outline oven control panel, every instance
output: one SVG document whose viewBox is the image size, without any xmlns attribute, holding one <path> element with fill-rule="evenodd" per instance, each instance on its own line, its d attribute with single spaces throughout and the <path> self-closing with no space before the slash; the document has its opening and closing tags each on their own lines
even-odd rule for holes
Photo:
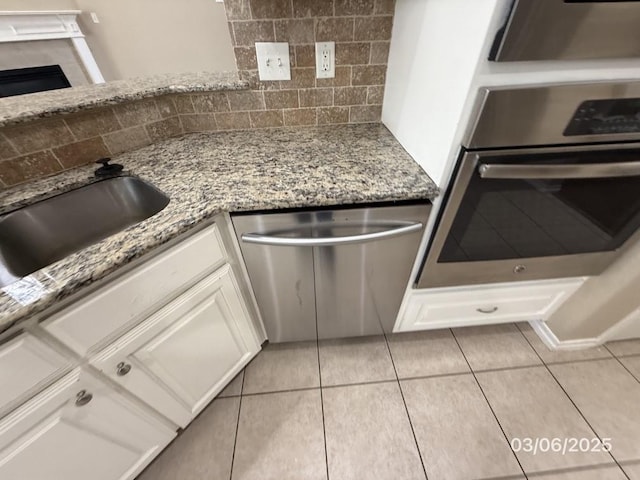
<svg viewBox="0 0 640 480">
<path fill-rule="evenodd" d="M 576 136 L 606 134 L 619 134 L 640 132 L 640 98 L 589 100 L 581 103 L 563 133 L 564 136 Z"/>
</svg>

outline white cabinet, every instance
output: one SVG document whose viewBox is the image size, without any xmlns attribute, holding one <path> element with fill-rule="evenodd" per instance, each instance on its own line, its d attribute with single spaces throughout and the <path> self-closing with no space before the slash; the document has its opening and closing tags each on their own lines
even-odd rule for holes
<svg viewBox="0 0 640 480">
<path fill-rule="evenodd" d="M 242 302 L 238 287 L 230 267 L 226 265 L 199 283 L 177 299 L 149 318 L 92 359 L 91 363 L 148 404 L 180 426 L 186 426 L 209 402 L 261 349 L 253 331 L 250 319 Z"/>
<path fill-rule="evenodd" d="M 39 480 L 122 480 L 134 478 L 151 460 L 175 436 L 175 432 L 87 373 L 77 369 L 66 376 L 0 421 L 0 479 Z"/>
<path fill-rule="evenodd" d="M 557 280 L 484 285 L 416 290 L 412 291 L 395 331 L 409 331 L 521 321 L 545 320 L 585 281 L 584 277 Z"/>
<path fill-rule="evenodd" d="M 233 271 L 218 227 L 213 225 L 124 274 L 32 328 L 29 333 L 21 333 L 0 346 L 0 414 L 11 412 L 0 420 L 0 479 L 41 480 L 132 480 L 175 436 L 176 424 L 184 428 L 233 378 L 260 351 L 260 338 Z M 61 346 L 53 348 L 39 339 L 45 339 L 52 335 L 83 359 L 69 352 L 66 357 Z M 120 385 L 122 389 L 86 369 L 77 367 L 87 361 Z"/>
</svg>

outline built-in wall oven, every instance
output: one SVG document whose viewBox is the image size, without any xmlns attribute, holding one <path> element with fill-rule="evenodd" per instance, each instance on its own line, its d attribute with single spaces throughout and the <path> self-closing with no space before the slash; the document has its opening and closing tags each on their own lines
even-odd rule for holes
<svg viewBox="0 0 640 480">
<path fill-rule="evenodd" d="M 640 82 L 618 82 L 509 89 L 485 89 L 481 91 L 476 119 L 465 138 L 456 169 L 417 283 L 419 288 L 578 276 L 599 274 L 612 262 L 621 246 L 633 236 L 640 225 Z"/>
<path fill-rule="evenodd" d="M 620 58 L 640 57 L 640 0 L 513 0 L 509 14 L 496 36 L 489 59 L 497 61 L 515 61 Z"/>
</svg>

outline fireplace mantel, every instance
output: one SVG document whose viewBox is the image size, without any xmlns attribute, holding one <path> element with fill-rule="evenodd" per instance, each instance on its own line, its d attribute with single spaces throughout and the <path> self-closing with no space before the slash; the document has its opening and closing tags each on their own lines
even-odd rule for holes
<svg viewBox="0 0 640 480">
<path fill-rule="evenodd" d="M 76 51 L 87 73 L 94 84 L 104 83 L 104 79 L 98 66 L 87 44 L 84 36 L 77 22 L 77 16 L 82 12 L 78 10 L 61 10 L 59 11 L 0 11 L 0 43 L 61 39 L 69 39 Z"/>
</svg>

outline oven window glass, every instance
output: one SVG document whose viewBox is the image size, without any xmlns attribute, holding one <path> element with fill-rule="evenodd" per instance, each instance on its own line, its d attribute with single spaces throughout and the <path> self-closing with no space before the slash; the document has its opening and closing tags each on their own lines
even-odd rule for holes
<svg viewBox="0 0 640 480">
<path fill-rule="evenodd" d="M 607 178 L 531 179 L 482 179 L 474 166 L 475 171 L 465 191 L 439 258 L 439 262 L 484 261 L 587 253 L 616 250 L 640 227 L 640 176 Z M 618 162 L 633 159 L 640 162 L 640 152 L 627 152 L 595 157 L 583 154 L 579 156 L 517 159 L 481 159 L 487 163 L 553 164 Z"/>
</svg>

